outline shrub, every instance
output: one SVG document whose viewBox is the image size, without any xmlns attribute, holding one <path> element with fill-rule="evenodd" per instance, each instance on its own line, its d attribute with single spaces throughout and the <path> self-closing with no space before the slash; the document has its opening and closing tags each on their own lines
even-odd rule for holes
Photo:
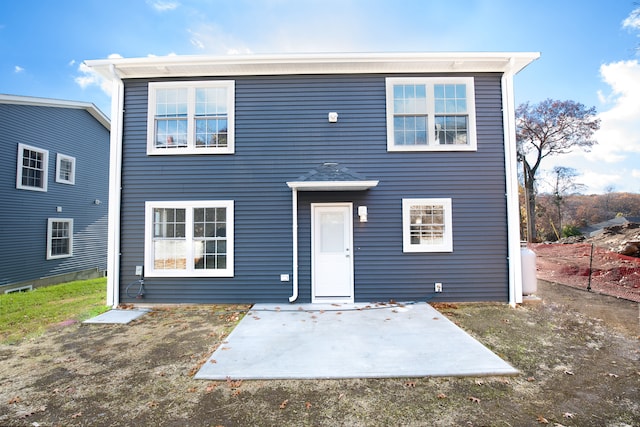
<svg viewBox="0 0 640 427">
<path fill-rule="evenodd" d="M 572 225 L 565 225 L 562 230 L 562 236 L 565 237 L 578 236 L 582 235 L 582 234 L 576 226 Z"/>
</svg>

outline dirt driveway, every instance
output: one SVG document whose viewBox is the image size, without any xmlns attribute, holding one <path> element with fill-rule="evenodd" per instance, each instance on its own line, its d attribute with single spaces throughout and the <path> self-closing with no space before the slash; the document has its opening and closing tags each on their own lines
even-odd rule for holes
<svg viewBox="0 0 640 427">
<path fill-rule="evenodd" d="M 559 425 L 574 426 L 640 426 L 640 309 L 636 303 L 541 282 L 538 289 L 545 302 L 513 309 L 499 304 L 439 305 L 438 309 L 522 372 L 514 377 L 277 381 L 198 381 L 191 377 L 246 310 L 247 306 L 209 306 L 160 308 L 128 325 L 88 325 L 66 322 L 40 337 L 16 345 L 0 345 L 0 426 L 242 426 L 253 425 L 284 426 L 418 425 L 511 426 Z"/>
</svg>

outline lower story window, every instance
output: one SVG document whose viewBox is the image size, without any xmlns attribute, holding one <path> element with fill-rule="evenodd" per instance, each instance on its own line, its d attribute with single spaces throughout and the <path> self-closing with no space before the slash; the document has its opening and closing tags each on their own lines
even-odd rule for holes
<svg viewBox="0 0 640 427">
<path fill-rule="evenodd" d="M 73 219 L 51 218 L 48 219 L 47 236 L 47 259 L 53 259 L 69 257 L 73 255 Z"/>
<path fill-rule="evenodd" d="M 146 202 L 145 237 L 145 270 L 147 276 L 196 277 L 233 277 L 233 233 L 234 229 L 233 210 L 233 201 L 173 201 L 171 202 Z"/>
<path fill-rule="evenodd" d="M 422 198 L 420 199 L 403 199 L 403 252 L 452 252 L 453 248 L 452 229 L 451 198 Z"/>
</svg>

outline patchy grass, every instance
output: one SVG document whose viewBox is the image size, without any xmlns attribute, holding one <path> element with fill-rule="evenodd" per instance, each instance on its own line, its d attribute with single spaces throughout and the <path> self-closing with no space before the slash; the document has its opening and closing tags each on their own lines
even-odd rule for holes
<svg viewBox="0 0 640 427">
<path fill-rule="evenodd" d="M 65 321 L 82 321 L 106 311 L 110 308 L 103 304 L 106 300 L 106 278 L 101 278 L 72 282 L 40 288 L 27 292 L 20 292 L 0 295 L 0 342 L 5 343 L 17 342 L 27 337 L 39 335 L 52 326 Z"/>
<path fill-rule="evenodd" d="M 328 426 L 538 426 L 623 427 L 640 425 L 640 392 L 638 306 L 630 302 L 591 293 L 539 283 L 542 302 L 513 309 L 503 304 L 440 304 L 437 309 L 521 371 L 520 375 L 507 377 L 443 377 L 317 380 L 249 380 L 203 381 L 192 377 L 217 346 L 227 343 L 228 333 L 250 307 L 246 305 L 161 306 L 126 325 L 65 323 L 33 338 L 10 345 L 0 343 L 0 425 L 5 426 L 204 426 Z"/>
</svg>

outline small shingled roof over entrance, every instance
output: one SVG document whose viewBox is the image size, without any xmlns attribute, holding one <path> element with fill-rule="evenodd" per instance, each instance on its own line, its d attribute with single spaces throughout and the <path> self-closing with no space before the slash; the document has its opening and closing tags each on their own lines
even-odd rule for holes
<svg viewBox="0 0 640 427">
<path fill-rule="evenodd" d="M 357 191 L 366 190 L 376 186 L 379 181 L 375 180 L 369 180 L 362 175 L 345 167 L 333 162 L 326 162 L 312 170 L 293 181 L 288 181 L 287 184 L 290 188 L 305 191 Z"/>
</svg>

